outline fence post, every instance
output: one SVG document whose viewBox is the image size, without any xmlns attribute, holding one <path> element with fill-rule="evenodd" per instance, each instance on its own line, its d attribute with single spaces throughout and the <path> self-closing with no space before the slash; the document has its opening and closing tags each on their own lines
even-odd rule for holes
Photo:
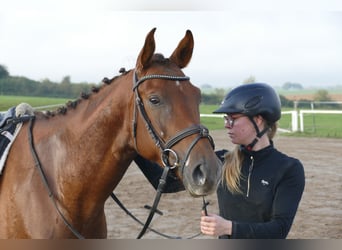
<svg viewBox="0 0 342 250">
<path fill-rule="evenodd" d="M 299 119 L 300 121 L 300 132 L 304 132 L 304 122 L 303 113 L 301 109 L 300 111 Z"/>
<path fill-rule="evenodd" d="M 295 110 L 291 112 L 292 120 L 291 118 L 292 122 L 292 132 L 297 132 L 298 130 L 298 112 L 299 111 Z"/>
</svg>

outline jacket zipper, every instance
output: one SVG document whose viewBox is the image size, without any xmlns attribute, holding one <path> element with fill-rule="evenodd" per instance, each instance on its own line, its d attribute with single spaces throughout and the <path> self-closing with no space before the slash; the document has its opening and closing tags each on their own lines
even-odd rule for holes
<svg viewBox="0 0 342 250">
<path fill-rule="evenodd" d="M 251 163 L 249 167 L 249 170 L 247 182 L 247 192 L 246 197 L 249 197 L 250 185 L 250 180 L 252 172 L 254 165 L 254 160 L 253 156 L 250 156 Z"/>
</svg>

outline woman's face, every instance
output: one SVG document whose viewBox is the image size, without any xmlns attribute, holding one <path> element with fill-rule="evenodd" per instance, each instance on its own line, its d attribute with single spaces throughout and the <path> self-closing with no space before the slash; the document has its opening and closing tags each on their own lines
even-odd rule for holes
<svg viewBox="0 0 342 250">
<path fill-rule="evenodd" d="M 241 114 L 235 114 L 226 114 L 225 117 L 225 128 L 228 129 L 228 134 L 233 144 L 245 145 L 245 146 L 251 143 L 256 137 L 256 131 L 252 123 L 248 117 Z M 260 126 L 260 122 L 263 122 L 257 117 L 252 118 L 255 120 L 257 125 Z"/>
</svg>

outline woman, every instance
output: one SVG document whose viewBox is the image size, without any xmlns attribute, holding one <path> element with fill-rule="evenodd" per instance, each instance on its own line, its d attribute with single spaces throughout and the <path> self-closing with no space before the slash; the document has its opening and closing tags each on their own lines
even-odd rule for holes
<svg viewBox="0 0 342 250">
<path fill-rule="evenodd" d="M 290 157 L 280 152 L 274 147 L 272 139 L 276 132 L 277 122 L 281 116 L 281 106 L 279 98 L 273 88 L 266 84 L 255 83 L 238 86 L 227 94 L 221 105 L 214 113 L 224 113 L 225 127 L 232 142 L 237 145 L 234 150 L 230 152 L 223 150 L 217 152 L 218 156 L 223 162 L 222 178 L 217 189 L 217 198 L 219 206 L 219 215 L 213 214 L 206 215 L 202 212 L 200 227 L 203 234 L 209 235 L 225 239 L 232 238 L 286 238 L 290 229 L 303 193 L 305 180 L 303 167 L 299 160 Z M 149 178 L 144 166 L 148 163 L 140 164 L 138 159 L 138 166 L 145 171 L 145 175 Z M 159 165 L 153 164 L 157 170 Z"/>
</svg>

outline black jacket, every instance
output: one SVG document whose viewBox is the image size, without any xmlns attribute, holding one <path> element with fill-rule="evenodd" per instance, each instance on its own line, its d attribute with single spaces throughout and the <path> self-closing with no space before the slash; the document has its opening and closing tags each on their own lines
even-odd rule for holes
<svg viewBox="0 0 342 250">
<path fill-rule="evenodd" d="M 242 165 L 242 177 L 240 183 L 242 194 L 233 194 L 229 191 L 224 183 L 218 186 L 217 193 L 220 215 L 224 218 L 232 221 L 232 236 L 222 236 L 219 238 L 286 238 L 290 229 L 303 193 L 305 180 L 303 167 L 299 160 L 290 157 L 278 151 L 272 145 L 259 151 L 249 151 L 242 147 L 240 148 L 246 157 Z"/>
<path fill-rule="evenodd" d="M 223 235 L 219 238 L 286 238 L 294 219 L 304 188 L 305 179 L 303 167 L 299 160 L 289 157 L 278 151 L 272 145 L 259 151 L 249 151 L 242 147 L 241 149 L 245 156 L 245 159 L 242 166 L 242 177 L 240 183 L 242 194 L 232 194 L 227 188 L 225 183 L 220 183 L 217 190 L 217 196 L 220 216 L 224 218 L 232 221 L 233 226 L 232 231 L 232 235 Z M 163 169 L 157 164 L 148 161 L 139 156 L 135 161 L 147 178 L 156 189 Z M 168 179 L 165 192 L 177 192 L 185 189 L 179 179 L 173 177 Z M 223 161 L 226 150 L 216 151 L 217 156 Z"/>
</svg>

